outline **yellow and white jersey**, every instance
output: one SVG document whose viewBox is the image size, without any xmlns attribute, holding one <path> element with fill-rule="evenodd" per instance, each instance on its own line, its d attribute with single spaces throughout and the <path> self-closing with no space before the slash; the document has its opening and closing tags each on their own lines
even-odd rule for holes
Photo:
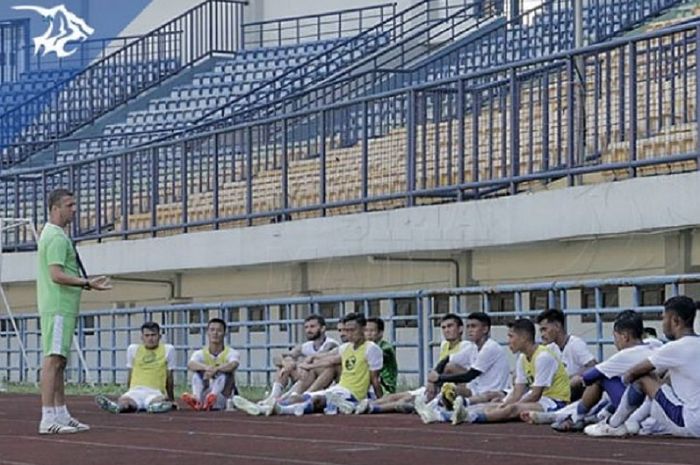
<svg viewBox="0 0 700 465">
<path fill-rule="evenodd" d="M 445 357 L 449 357 L 458 353 L 469 350 L 476 350 L 476 346 L 472 342 L 464 340 L 455 341 L 451 346 L 449 341 L 443 340 L 440 346 L 440 350 L 438 358 L 438 362 L 443 360 Z"/>
<path fill-rule="evenodd" d="M 175 369 L 175 351 L 173 345 L 160 343 L 155 349 L 147 349 L 143 344 L 133 344 L 128 347 L 127 352 L 127 368 L 131 369 L 130 389 L 137 386 L 142 386 L 151 388 L 159 391 L 165 395 L 167 372 Z"/>
<path fill-rule="evenodd" d="M 201 349 L 194 352 L 190 358 L 190 361 L 192 361 L 203 364 L 210 367 L 216 367 L 233 362 L 240 362 L 240 352 L 228 346 L 225 346 L 223 351 L 222 351 L 216 355 L 211 354 L 208 347 L 204 347 Z"/>
<path fill-rule="evenodd" d="M 552 353 L 547 347 L 540 345 L 529 360 L 522 352 L 516 364 L 516 384 L 525 384 L 528 388 L 537 387 L 544 387 L 543 396 L 559 401 L 570 402 L 570 381 L 564 365 L 556 354 Z"/>
<path fill-rule="evenodd" d="M 341 376 L 338 384 L 352 393 L 357 400 L 361 400 L 367 397 L 367 393 L 370 386 L 370 372 L 382 370 L 383 364 L 383 352 L 376 344 L 370 341 L 366 341 L 356 349 L 352 343 L 345 343 L 340 346 L 339 351 L 341 358 Z"/>
</svg>

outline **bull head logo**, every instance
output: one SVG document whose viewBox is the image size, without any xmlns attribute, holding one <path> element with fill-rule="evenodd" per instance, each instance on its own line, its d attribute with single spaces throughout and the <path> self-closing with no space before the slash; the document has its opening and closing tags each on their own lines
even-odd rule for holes
<svg viewBox="0 0 700 465">
<path fill-rule="evenodd" d="M 42 57 L 47 54 L 53 52 L 60 58 L 64 58 L 72 55 L 77 49 L 67 51 L 65 47 L 69 42 L 78 41 L 84 41 L 95 32 L 83 19 L 71 12 L 63 4 L 50 8 L 46 8 L 28 5 L 14 6 L 13 9 L 34 11 L 42 16 L 49 22 L 49 26 L 46 32 L 41 36 L 33 38 L 36 55 L 43 49 Z"/>
</svg>

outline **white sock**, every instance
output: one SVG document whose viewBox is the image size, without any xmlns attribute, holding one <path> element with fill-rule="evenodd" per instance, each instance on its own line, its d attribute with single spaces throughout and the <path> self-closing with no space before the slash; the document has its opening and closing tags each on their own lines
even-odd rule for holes
<svg viewBox="0 0 700 465">
<path fill-rule="evenodd" d="M 55 419 L 56 416 L 54 407 L 44 407 L 46 406 L 42 407 L 42 422 L 47 422 L 52 423 Z"/>
<path fill-rule="evenodd" d="M 276 382 L 274 384 L 273 382 L 272 390 L 269 397 L 276 399 L 277 398 L 281 395 L 283 388 L 283 387 L 280 383 Z"/>
<path fill-rule="evenodd" d="M 55 409 L 55 413 L 57 418 L 63 418 L 67 419 L 70 418 L 70 414 L 68 410 L 66 405 L 61 405 L 63 406 L 56 406 Z"/>
</svg>

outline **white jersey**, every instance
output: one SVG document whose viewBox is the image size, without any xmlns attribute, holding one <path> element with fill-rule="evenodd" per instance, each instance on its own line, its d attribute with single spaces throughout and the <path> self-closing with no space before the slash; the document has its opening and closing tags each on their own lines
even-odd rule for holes
<svg viewBox="0 0 700 465">
<path fill-rule="evenodd" d="M 643 343 L 638 345 L 626 348 L 619 351 L 606 360 L 596 365 L 595 368 L 609 379 L 616 377 L 621 377 L 631 368 L 638 363 L 648 359 L 657 348 L 653 344 Z"/>
<path fill-rule="evenodd" d="M 175 354 L 175 350 L 173 345 L 169 344 L 164 344 L 165 350 L 165 355 L 167 366 L 167 370 L 174 370 L 176 367 Z M 126 367 L 130 369 L 133 368 L 134 360 L 138 349 L 141 344 L 132 344 L 127 347 Z"/>
<path fill-rule="evenodd" d="M 314 345 L 314 341 L 307 341 L 301 345 L 301 352 L 302 356 L 307 357 L 332 350 L 338 347 L 339 343 L 335 340 L 327 336 L 323 342 L 317 350 Z"/>
<path fill-rule="evenodd" d="M 672 389 L 677 397 L 683 403 L 683 416 L 686 428 L 697 436 L 700 436 L 700 369 L 698 369 L 698 361 L 700 357 L 700 336 L 690 335 L 668 343 L 653 352 L 649 358 L 650 363 L 659 371 L 666 371 L 670 379 Z"/>
<path fill-rule="evenodd" d="M 567 374 L 571 377 L 580 373 L 584 368 L 586 364 L 595 360 L 594 356 L 588 348 L 587 344 L 580 338 L 574 335 L 569 335 L 563 350 L 554 342 L 550 343 L 547 347 L 554 353 L 558 355 L 565 366 Z"/>
<path fill-rule="evenodd" d="M 440 354 L 448 353 L 452 353 L 448 355 L 450 364 L 458 365 L 466 370 L 470 368 L 476 357 L 477 353 L 477 346 L 470 341 L 463 340 L 459 342 L 459 346 L 450 350 L 448 341 L 442 341 L 440 348 Z"/>
<path fill-rule="evenodd" d="M 488 392 L 497 391 L 504 391 L 511 387 L 510 367 L 507 354 L 504 348 L 490 337 L 477 352 L 470 368 L 480 371 L 480 375 L 469 383 L 468 386 L 473 393 L 477 395 Z"/>
</svg>

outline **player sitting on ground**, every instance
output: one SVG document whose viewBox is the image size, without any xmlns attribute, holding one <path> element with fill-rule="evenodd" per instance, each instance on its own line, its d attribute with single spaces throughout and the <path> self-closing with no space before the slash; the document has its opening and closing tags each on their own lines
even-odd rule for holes
<svg viewBox="0 0 700 465">
<path fill-rule="evenodd" d="M 508 341 L 511 352 L 520 354 L 516 364 L 516 376 L 514 390 L 500 403 L 478 405 L 466 408 L 460 399 L 456 399 L 452 422 L 456 424 L 466 421 L 473 423 L 508 421 L 519 419 L 522 412 L 531 410 L 540 411 L 555 411 L 567 404 L 570 397 L 569 378 L 561 361 L 550 349 L 535 342 L 535 327 L 531 320 L 522 318 L 509 325 Z"/>
<path fill-rule="evenodd" d="M 479 312 L 469 314 L 466 320 L 467 339 L 473 342 L 473 346 L 454 355 L 451 362 L 470 367 L 467 372 L 452 374 L 445 373 L 439 374 L 436 370 L 429 373 L 428 380 L 436 384 L 449 383 L 456 383 L 456 393 L 465 406 L 479 403 L 490 402 L 503 399 L 506 391 L 510 386 L 510 369 L 507 355 L 503 347 L 490 338 L 491 320 L 487 314 Z M 433 407 L 417 399 L 415 408 L 425 423 L 450 421 L 452 405 L 446 403 Z"/>
<path fill-rule="evenodd" d="M 188 363 L 188 368 L 193 371 L 192 380 L 192 393 L 184 393 L 181 398 L 185 403 L 195 410 L 223 410 L 226 405 L 226 399 L 230 397 L 235 390 L 235 371 L 239 365 L 240 356 L 239 352 L 225 345 L 226 323 L 221 318 L 212 318 L 207 325 L 207 333 L 208 345 L 193 353 Z"/>
<path fill-rule="evenodd" d="M 567 334 L 566 327 L 565 315 L 560 309 L 551 309 L 540 313 L 537 317 L 542 343 L 558 355 L 564 364 L 570 379 L 571 396 L 574 401 L 581 397 L 584 387 L 582 376 L 583 372 L 596 364 L 596 359 L 582 339 L 574 335 Z"/>
<path fill-rule="evenodd" d="M 617 315 L 613 327 L 614 342 L 618 351 L 609 358 L 584 372 L 583 379 L 586 387 L 580 401 L 568 406 L 560 412 L 547 413 L 543 412 L 526 412 L 521 416 L 524 421 L 540 423 L 549 420 L 554 421 L 553 428 L 559 431 L 583 431 L 587 418 L 596 406 L 604 406 L 609 412 L 613 412 L 619 404 L 625 387 L 621 379 L 625 372 L 638 363 L 648 358 L 656 348 L 642 340 L 643 334 L 643 322 L 641 314 L 631 310 L 626 310 Z M 608 405 L 601 404 L 604 392 L 609 400 Z"/>
<path fill-rule="evenodd" d="M 669 299 L 665 302 L 662 322 L 663 332 L 670 342 L 659 348 L 646 359 L 637 364 L 625 373 L 623 380 L 628 386 L 623 395 L 617 410 L 610 418 L 585 428 L 585 433 L 592 436 L 621 436 L 638 433 L 641 427 L 644 434 L 665 434 L 686 437 L 700 437 L 700 372 L 696 363 L 700 357 L 700 339 L 693 329 L 698 305 L 687 296 L 678 296 Z M 665 372 L 671 384 L 663 384 L 654 372 Z M 633 411 L 635 419 L 647 418 L 640 423 L 630 420 Z"/>
<path fill-rule="evenodd" d="M 383 353 L 383 367 L 380 376 L 380 381 L 385 395 L 395 393 L 397 384 L 398 368 L 395 349 L 393 345 L 387 341 L 383 339 L 385 326 L 384 322 L 381 318 L 376 317 L 372 318 L 368 318 L 365 330 L 365 335 L 366 339 L 373 342 L 379 346 Z"/>
<path fill-rule="evenodd" d="M 339 356 L 341 360 L 341 375 L 339 383 L 324 391 L 304 394 L 303 396 L 291 396 L 285 404 L 276 404 L 274 413 L 285 415 L 300 415 L 323 411 L 329 406 L 327 413 L 334 413 L 334 406 L 342 413 L 348 414 L 354 411 L 358 401 L 365 399 L 371 386 L 377 396 L 382 397 L 382 389 L 380 381 L 380 372 L 383 362 L 382 350 L 374 343 L 365 339 L 365 333 L 366 319 L 361 313 L 350 313 L 343 318 L 344 329 L 348 342 L 341 345 L 339 349 Z"/>
<path fill-rule="evenodd" d="M 271 409 L 277 399 L 281 397 L 286 386 L 290 380 L 294 382 L 289 394 L 296 394 L 304 392 L 314 382 L 307 375 L 305 370 L 299 366 L 303 361 L 308 361 L 310 357 L 329 352 L 338 347 L 338 342 L 326 336 L 326 326 L 325 319 L 319 315 L 311 314 L 304 319 L 304 330 L 307 341 L 289 351 L 275 356 L 274 362 L 278 369 L 270 394 L 258 404 L 257 410 L 250 407 L 252 403 L 239 396 L 234 396 L 234 404 L 237 408 L 245 410 L 250 414 L 256 415 L 261 413 L 263 409 Z M 319 373 L 323 368 L 318 368 Z"/>
<path fill-rule="evenodd" d="M 110 400 L 106 396 L 98 395 L 95 400 L 99 407 L 111 413 L 122 413 L 142 411 L 153 413 L 167 412 L 176 407 L 174 403 L 173 384 L 173 371 L 175 367 L 175 351 L 173 345 L 160 343 L 161 334 L 159 325 L 154 322 L 146 322 L 141 327 L 141 334 L 142 344 L 131 344 L 127 349 L 127 360 L 126 365 L 129 370 L 127 383 L 129 390 L 119 398 L 116 403 Z"/>
<path fill-rule="evenodd" d="M 374 414 L 383 413 L 413 413 L 415 398 L 422 395 L 427 402 L 434 399 L 437 393 L 437 384 L 428 382 L 425 386 L 417 389 L 388 395 L 380 399 L 374 400 L 361 401 L 356 410 L 357 414 L 368 413 Z M 462 340 L 464 326 L 463 321 L 457 314 L 448 313 L 441 318 L 440 325 L 443 338 L 440 348 L 437 367 L 441 362 L 462 351 L 473 346 L 471 342 Z M 444 367 L 449 370 L 466 372 L 468 367 L 449 367 L 445 363 Z"/>
</svg>

